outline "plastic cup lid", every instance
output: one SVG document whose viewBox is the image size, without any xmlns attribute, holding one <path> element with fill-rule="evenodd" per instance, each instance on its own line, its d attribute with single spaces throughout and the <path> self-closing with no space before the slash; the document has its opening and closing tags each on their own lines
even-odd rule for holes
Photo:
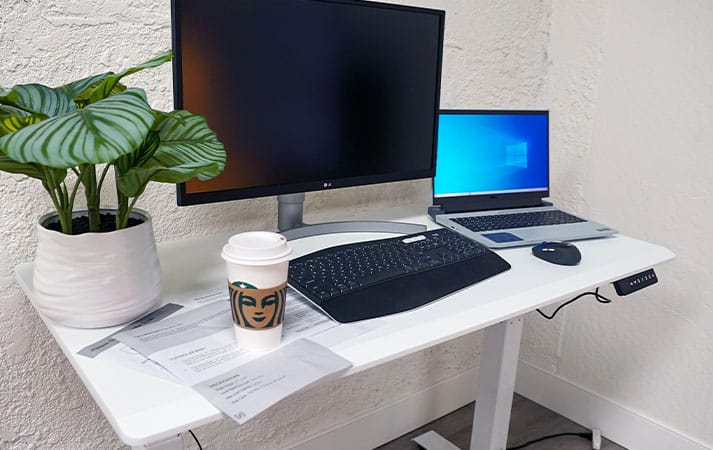
<svg viewBox="0 0 713 450">
<path fill-rule="evenodd" d="M 226 261 L 238 264 L 255 265 L 267 265 L 280 263 L 288 260 L 292 250 L 289 246 L 285 237 L 277 233 L 265 231 L 251 231 L 237 234 L 231 237 L 228 242 L 224 247 L 221 255 Z"/>
</svg>

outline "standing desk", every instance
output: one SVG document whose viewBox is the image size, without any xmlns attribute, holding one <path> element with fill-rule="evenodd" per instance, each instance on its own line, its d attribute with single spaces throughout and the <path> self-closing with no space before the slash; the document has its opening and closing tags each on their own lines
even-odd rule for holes
<svg viewBox="0 0 713 450">
<path fill-rule="evenodd" d="M 498 250 L 499 254 L 511 264 L 511 269 L 418 309 L 381 318 L 382 325 L 356 339 L 343 343 L 331 349 L 354 364 L 343 376 L 347 376 L 479 330 L 484 330 L 483 347 L 481 352 L 471 449 L 505 449 L 524 315 L 535 309 L 566 300 L 579 293 L 641 271 L 673 258 L 673 253 L 663 247 L 620 235 L 614 237 L 576 242 L 582 254 L 582 262 L 576 266 L 559 266 L 534 258 L 529 247 Z M 134 448 L 173 449 L 183 448 L 180 433 L 222 419 L 223 414 L 191 388 L 152 377 L 129 369 L 76 355 L 80 349 L 116 331 L 119 327 L 89 330 L 73 329 L 58 325 L 40 314 L 43 321 L 121 440 Z M 201 293 L 224 283 L 224 265 L 219 253 L 229 234 L 162 243 L 157 246 L 164 280 L 162 302 L 192 292 Z M 290 241 L 296 257 L 328 246 L 391 236 L 377 233 L 351 233 L 319 236 Z M 33 300 L 32 263 L 23 263 L 16 268 L 16 277 L 29 299 Z M 405 222 L 423 223 L 430 228 L 438 228 L 425 215 L 396 219 Z"/>
</svg>

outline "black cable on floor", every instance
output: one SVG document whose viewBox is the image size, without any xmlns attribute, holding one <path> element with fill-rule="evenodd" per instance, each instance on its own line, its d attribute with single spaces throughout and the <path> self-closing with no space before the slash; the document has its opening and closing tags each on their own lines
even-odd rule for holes
<svg viewBox="0 0 713 450">
<path fill-rule="evenodd" d="M 196 443 L 198 446 L 199 450 L 203 450 L 201 445 L 195 434 L 194 434 L 192 430 L 188 429 L 190 430 L 188 430 L 191 435 L 194 439 Z"/>
<path fill-rule="evenodd" d="M 583 438 L 588 440 L 592 440 L 592 433 L 590 432 L 574 433 L 563 433 L 546 436 L 521 444 L 517 446 L 507 448 L 506 450 L 516 450 L 524 448 L 535 443 L 554 438 L 566 436 L 574 436 Z"/>
</svg>

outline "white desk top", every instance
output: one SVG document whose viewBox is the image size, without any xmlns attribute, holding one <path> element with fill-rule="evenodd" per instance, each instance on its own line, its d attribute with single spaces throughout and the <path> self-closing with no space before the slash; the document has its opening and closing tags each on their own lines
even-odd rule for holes
<svg viewBox="0 0 713 450">
<path fill-rule="evenodd" d="M 348 375 L 455 338 L 531 311 L 537 308 L 568 299 L 577 293 L 633 274 L 673 258 L 674 254 L 664 247 L 622 236 L 577 242 L 583 257 L 578 266 L 557 266 L 533 257 L 529 247 L 498 250 L 499 254 L 513 266 L 510 270 L 418 309 L 382 318 L 385 324 L 353 341 L 338 346 L 334 350 L 354 364 Z M 121 439 L 130 446 L 151 443 L 170 438 L 188 429 L 216 421 L 223 414 L 190 388 L 146 375 L 118 366 L 76 355 L 80 349 L 116 331 L 119 327 L 91 330 L 74 329 L 60 326 L 43 316 L 41 317 Z M 203 292 L 224 283 L 224 267 L 219 251 L 229 235 L 160 243 L 158 249 L 164 280 L 163 301 L 185 292 Z M 391 236 L 371 233 L 353 233 L 320 236 L 291 241 L 295 257 L 332 245 Z M 32 301 L 32 262 L 18 265 L 16 272 L 18 282 Z M 424 216 L 398 219 L 402 221 L 428 224 L 429 229 L 437 227 Z"/>
</svg>

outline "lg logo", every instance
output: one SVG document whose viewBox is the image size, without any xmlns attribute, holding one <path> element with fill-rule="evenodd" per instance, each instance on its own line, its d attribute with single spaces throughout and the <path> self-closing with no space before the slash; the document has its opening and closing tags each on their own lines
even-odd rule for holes
<svg viewBox="0 0 713 450">
<path fill-rule="evenodd" d="M 332 187 L 332 183 L 330 182 L 324 182 L 323 187 L 326 188 L 330 188 Z"/>
</svg>

